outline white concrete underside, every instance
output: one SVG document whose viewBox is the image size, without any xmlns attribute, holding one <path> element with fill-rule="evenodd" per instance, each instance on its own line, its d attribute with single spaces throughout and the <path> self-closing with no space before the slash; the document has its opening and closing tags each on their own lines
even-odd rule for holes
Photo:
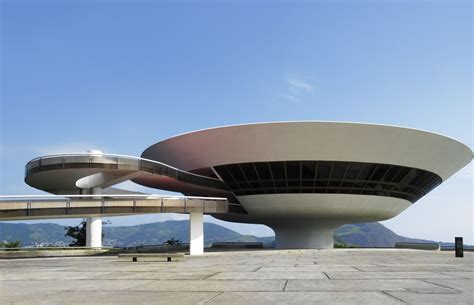
<svg viewBox="0 0 474 305">
<path fill-rule="evenodd" d="M 410 206 L 410 202 L 402 199 L 378 196 L 339 194 L 267 194 L 261 195 L 238 196 L 238 199 L 251 216 L 251 221 L 268 225 L 275 231 L 277 248 L 333 248 L 333 232 L 340 225 L 351 223 L 377 221 L 392 218 Z"/>
<path fill-rule="evenodd" d="M 271 219 L 283 217 L 318 219 L 348 220 L 365 222 L 366 221 L 375 221 L 388 219 L 397 215 L 410 206 L 410 202 L 406 200 L 397 198 L 389 197 L 365 195 L 335 194 L 264 194 L 260 195 L 237 196 L 238 200 L 252 217 L 256 217 L 264 219 Z"/>
</svg>

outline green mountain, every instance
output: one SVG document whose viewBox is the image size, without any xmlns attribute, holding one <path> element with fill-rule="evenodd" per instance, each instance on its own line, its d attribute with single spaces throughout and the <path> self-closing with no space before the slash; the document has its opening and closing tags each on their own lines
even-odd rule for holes
<svg viewBox="0 0 474 305">
<path fill-rule="evenodd" d="M 19 240 L 22 246 L 44 246 L 48 245 L 55 246 L 67 246 L 71 241 L 71 239 L 64 236 L 65 230 L 65 226 L 49 223 L 28 224 L 16 223 L 0 222 L 0 241 L 14 241 Z"/>
<path fill-rule="evenodd" d="M 109 227 L 104 227 L 104 235 L 105 239 L 104 244 L 116 246 L 159 245 L 171 238 L 178 239 L 185 243 L 189 242 L 189 221 L 166 221 L 164 222 L 158 222 L 133 226 Z M 248 241 L 246 236 L 221 226 L 211 223 L 205 223 L 204 226 L 205 245 L 209 245 L 213 242 L 218 241 Z M 255 241 L 255 236 L 252 240 Z"/>
<path fill-rule="evenodd" d="M 104 246 L 123 247 L 130 247 L 142 245 L 159 245 L 171 238 L 178 239 L 185 243 L 189 242 L 189 221 L 166 221 L 132 226 L 103 226 L 104 238 L 103 242 Z M 0 241 L 11 241 L 20 240 L 22 246 L 66 246 L 71 242 L 70 238 L 64 236 L 66 226 L 48 223 L 28 224 L 0 222 Z M 205 245 L 208 246 L 213 242 L 222 241 L 236 241 L 249 242 L 273 240 L 273 237 L 260 239 L 254 236 L 240 234 L 224 227 L 211 223 L 204 223 L 205 239 Z"/>
<path fill-rule="evenodd" d="M 166 221 L 132 226 L 104 226 L 104 246 L 125 247 L 144 245 L 159 245 L 171 238 L 178 239 L 185 243 L 189 241 L 189 221 Z M 71 242 L 70 238 L 64 236 L 65 226 L 50 223 L 32 224 L 23 224 L 0 222 L 0 241 L 11 241 L 20 240 L 22 246 L 66 246 Z M 424 240 L 414 239 L 400 236 L 378 223 L 365 223 L 340 226 L 335 233 L 335 242 L 362 247 L 393 247 L 397 241 L 428 242 Z M 257 237 L 249 235 L 243 235 L 219 225 L 211 223 L 204 223 L 205 245 L 209 246 L 212 242 L 222 241 L 261 242 L 266 246 L 274 246 L 274 237 Z"/>
<path fill-rule="evenodd" d="M 339 242 L 360 247 L 393 247 L 396 242 L 430 242 L 432 241 L 418 239 L 414 239 L 398 235 L 381 224 L 376 222 L 372 223 L 365 223 L 344 225 L 336 229 L 334 236 L 336 241 Z"/>
</svg>

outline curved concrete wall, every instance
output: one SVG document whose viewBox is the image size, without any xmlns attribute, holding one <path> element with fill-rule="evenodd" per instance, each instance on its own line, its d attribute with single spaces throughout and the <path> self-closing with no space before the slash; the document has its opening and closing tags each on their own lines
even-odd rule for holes
<svg viewBox="0 0 474 305">
<path fill-rule="evenodd" d="M 465 145 L 451 138 L 437 134 L 419 130 L 399 127 L 354 123 L 320 122 L 283 122 L 240 125 L 208 129 L 189 133 L 170 138 L 151 146 L 143 152 L 142 157 L 159 161 L 187 171 L 224 164 L 267 161 L 308 160 L 351 161 L 392 164 L 424 169 L 436 173 L 445 180 L 472 160 L 472 151 Z"/>
<path fill-rule="evenodd" d="M 251 216 L 259 218 L 261 222 L 271 224 L 275 222 L 279 223 L 284 219 L 293 218 L 291 219 L 310 220 L 315 221 L 319 219 L 350 222 L 366 222 L 389 219 L 397 215 L 411 205 L 409 201 L 397 198 L 366 195 L 332 194 L 268 194 L 264 195 L 260 195 L 238 196 L 240 202 Z"/>
<path fill-rule="evenodd" d="M 241 221 L 253 223 L 259 223 L 267 225 L 275 231 L 277 248 L 332 248 L 334 230 L 341 225 L 348 223 L 369 222 L 388 219 L 397 215 L 411 205 L 409 201 L 397 198 L 363 195 L 333 194 L 266 194 L 260 195 L 238 196 L 239 201 L 249 214 L 248 216 L 227 214 L 216 215 L 219 219 L 231 221 Z"/>
</svg>

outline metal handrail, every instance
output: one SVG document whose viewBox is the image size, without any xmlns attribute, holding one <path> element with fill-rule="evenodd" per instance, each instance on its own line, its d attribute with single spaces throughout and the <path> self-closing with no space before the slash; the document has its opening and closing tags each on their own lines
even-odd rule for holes
<svg viewBox="0 0 474 305">
<path fill-rule="evenodd" d="M 186 174 L 198 177 L 217 181 L 222 182 L 221 180 L 214 178 L 193 173 L 185 171 L 164 163 L 154 160 L 134 156 L 117 154 L 110 154 L 102 153 L 104 154 L 84 153 L 76 153 L 78 154 L 70 153 L 65 154 L 56 154 L 43 156 L 35 158 L 29 161 L 27 165 L 31 163 L 36 161 L 40 161 L 44 159 L 63 157 L 84 157 L 88 156 L 103 157 L 109 157 L 126 158 L 139 161 L 145 161 L 161 165 Z"/>
<path fill-rule="evenodd" d="M 79 215 L 93 215 L 97 214 L 114 216 L 121 215 L 171 212 L 178 213 L 188 213 L 196 210 L 205 213 L 224 213 L 228 212 L 228 202 L 227 198 L 214 197 L 194 197 L 190 198 L 182 196 L 152 195 L 141 195 L 121 194 L 113 196 L 107 195 L 4 195 L 0 196 L 0 220 L 6 220 L 18 218 L 23 219 L 35 218 L 75 217 Z M 188 204 L 193 201 L 196 203 L 191 210 Z M 215 203 L 210 206 L 211 202 Z M 165 201 L 167 201 L 165 209 Z"/>
<path fill-rule="evenodd" d="M 51 199 L 62 200 L 70 198 L 88 198 L 93 199 L 102 200 L 102 198 L 117 198 L 132 199 L 136 198 L 155 199 L 189 199 L 208 200 L 227 201 L 227 198 L 219 197 L 211 197 L 189 196 L 171 195 L 149 194 L 104 194 L 82 195 L 73 194 L 69 195 L 0 195 L 0 202 L 4 199 L 29 199 L 29 200 L 38 198 L 39 199 Z"/>
</svg>

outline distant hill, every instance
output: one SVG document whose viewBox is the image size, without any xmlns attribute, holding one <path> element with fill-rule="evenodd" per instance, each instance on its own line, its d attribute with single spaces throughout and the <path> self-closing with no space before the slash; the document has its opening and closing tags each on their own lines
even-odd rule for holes
<svg viewBox="0 0 474 305">
<path fill-rule="evenodd" d="M 178 239 L 185 243 L 189 242 L 189 221 L 167 221 L 161 222 L 151 223 L 133 226 L 110 227 L 104 226 L 105 243 L 109 245 L 118 246 L 158 245 L 171 238 Z M 213 242 L 218 241 L 255 241 L 255 237 L 249 238 L 236 232 L 219 225 L 211 223 L 204 223 L 205 239 L 205 245 L 209 245 Z"/>
<path fill-rule="evenodd" d="M 178 239 L 185 243 L 189 242 L 189 221 L 166 221 L 132 226 L 103 226 L 104 238 L 103 242 L 104 246 L 125 247 L 144 245 L 158 245 L 172 238 Z M 0 222 L 0 241 L 11 241 L 20 240 L 22 246 L 66 246 L 71 242 L 70 238 L 64 236 L 66 226 L 48 223 L 30 224 L 21 224 L 4 222 Z M 263 238 L 259 238 L 249 235 L 243 235 L 219 225 L 211 223 L 204 223 L 205 239 L 205 245 L 208 246 L 216 241 L 241 241 L 250 242 L 261 241 L 269 244 L 274 238 L 273 237 Z"/>
<path fill-rule="evenodd" d="M 433 242 L 426 240 L 410 238 L 398 235 L 381 224 L 376 222 L 371 223 L 351 224 L 339 227 L 335 232 L 335 240 L 341 242 L 361 247 L 393 247 L 396 242 Z"/>
<path fill-rule="evenodd" d="M 151 223 L 132 226 L 104 226 L 104 246 L 125 247 L 144 245 L 158 245 L 172 238 L 178 239 L 184 242 L 189 242 L 189 221 L 170 221 Z M 0 222 L 0 241 L 11 241 L 20 240 L 22 246 L 66 246 L 72 241 L 64 236 L 65 226 L 50 223 L 32 224 L 20 224 L 4 222 Z M 362 247 L 393 247 L 397 241 L 412 242 L 431 242 L 426 240 L 415 239 L 400 236 L 378 223 L 365 223 L 340 226 L 335 232 L 335 242 Z M 204 223 L 205 245 L 209 246 L 212 242 L 225 241 L 261 242 L 266 246 L 274 246 L 274 237 L 257 237 L 250 235 L 243 235 L 219 225 L 211 223 Z"/>
<path fill-rule="evenodd" d="M 27 224 L 18 223 L 0 222 L 0 241 L 14 241 L 19 240 L 22 246 L 44 246 L 48 245 L 61 246 L 67 246 L 71 241 L 71 239 L 64 236 L 65 230 L 65 226 L 49 223 Z"/>
</svg>

